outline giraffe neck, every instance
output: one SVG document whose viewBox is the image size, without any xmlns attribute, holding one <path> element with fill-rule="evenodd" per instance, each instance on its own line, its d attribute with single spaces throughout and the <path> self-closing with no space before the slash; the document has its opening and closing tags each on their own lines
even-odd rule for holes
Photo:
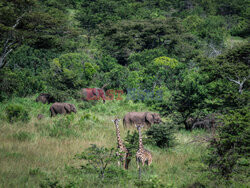
<svg viewBox="0 0 250 188">
<path fill-rule="evenodd" d="M 116 124 L 116 130 L 117 138 L 118 146 L 119 148 L 124 147 L 122 140 L 121 140 L 119 128 L 118 124 Z"/>
<path fill-rule="evenodd" d="M 141 129 L 140 128 L 138 129 L 139 135 L 139 150 L 143 150 L 144 148 L 142 141 Z"/>
</svg>

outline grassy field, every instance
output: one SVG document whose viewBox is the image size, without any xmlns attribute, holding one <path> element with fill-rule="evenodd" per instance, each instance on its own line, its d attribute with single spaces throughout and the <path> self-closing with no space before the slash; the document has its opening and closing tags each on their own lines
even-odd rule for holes
<svg viewBox="0 0 250 188">
<path fill-rule="evenodd" d="M 151 166 L 143 169 L 143 176 L 142 181 L 138 181 L 138 173 L 134 158 L 127 172 L 115 166 L 111 167 L 111 176 L 104 181 L 100 181 L 97 174 L 87 172 L 81 169 L 82 161 L 75 159 L 75 154 L 81 153 L 92 144 L 108 147 L 116 147 L 116 139 L 115 126 L 111 120 L 117 117 L 122 118 L 128 111 L 145 111 L 149 109 L 143 104 L 130 101 L 107 101 L 106 104 L 98 103 L 92 106 L 83 102 L 71 101 L 69 102 L 76 104 L 78 110 L 77 114 L 61 115 L 51 118 L 49 112 L 50 105 L 35 102 L 35 97 L 29 98 L 16 98 L 9 102 L 1 104 L 0 109 L 1 113 L 0 134 L 0 187 L 69 187 L 135 187 L 141 185 L 145 187 L 185 187 L 200 182 L 205 185 L 210 187 L 217 186 L 208 181 L 206 167 L 203 162 L 203 157 L 206 152 L 206 145 L 199 143 L 191 143 L 194 136 L 208 134 L 202 131 L 198 131 L 188 132 L 183 130 L 175 132 L 176 143 L 175 147 L 168 149 L 160 149 L 154 146 L 146 146 L 153 154 L 153 162 Z M 13 103 L 20 104 L 29 110 L 30 120 L 26 123 L 22 122 L 8 123 L 6 119 L 5 110 L 6 106 Z M 127 132 L 120 123 L 121 133 L 123 140 Z M 37 120 L 37 115 L 41 113 L 45 116 L 42 120 Z"/>
</svg>

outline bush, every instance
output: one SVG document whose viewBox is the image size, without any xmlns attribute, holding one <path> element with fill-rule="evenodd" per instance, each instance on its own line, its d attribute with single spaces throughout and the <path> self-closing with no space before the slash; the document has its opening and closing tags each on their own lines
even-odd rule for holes
<svg viewBox="0 0 250 188">
<path fill-rule="evenodd" d="M 173 135 L 174 131 L 174 127 L 171 125 L 164 124 L 162 125 L 154 124 L 146 133 L 147 137 L 148 135 L 149 141 L 150 143 L 157 146 L 161 148 L 172 147 L 174 144 L 174 137 Z"/>
<path fill-rule="evenodd" d="M 11 70 L 7 68 L 3 68 L 5 69 L 0 70 L 0 101 L 2 101 L 8 99 L 13 96 L 18 96 L 22 97 L 30 95 L 39 92 L 45 88 L 45 84 L 41 77 L 34 74 L 31 70 L 27 69 L 23 69 Z"/>
<path fill-rule="evenodd" d="M 91 107 L 96 105 L 98 101 L 96 100 L 88 100 L 90 101 L 85 101 L 80 103 L 79 105 L 78 103 L 78 108 L 80 109 L 87 110 L 85 109 L 90 109 Z"/>
<path fill-rule="evenodd" d="M 29 118 L 29 114 L 27 110 L 21 105 L 15 104 L 10 104 L 10 105 L 6 107 L 6 111 L 7 119 L 10 123 L 13 123 L 18 121 L 29 122 L 27 121 L 31 118 Z"/>
<path fill-rule="evenodd" d="M 73 127 L 71 123 L 72 123 L 74 115 L 67 115 L 67 116 L 53 122 L 53 124 L 49 125 L 45 128 L 46 130 L 45 135 L 47 135 L 51 137 L 61 138 L 66 137 L 75 136 L 75 137 L 79 136 L 77 132 Z"/>
<path fill-rule="evenodd" d="M 28 132 L 20 131 L 22 132 L 19 132 L 13 135 L 13 139 L 14 138 L 20 141 L 28 141 L 32 139 L 33 138 L 33 134 L 32 134 Z"/>
<path fill-rule="evenodd" d="M 131 131 L 128 131 L 126 136 L 125 139 L 125 145 L 132 157 L 133 156 L 136 154 L 136 153 L 138 149 L 139 141 L 139 136 L 138 131 L 134 131 L 131 135 L 130 132 Z"/>
<path fill-rule="evenodd" d="M 104 147 L 99 147 L 94 144 L 92 144 L 91 147 L 88 148 L 83 152 L 81 154 L 77 154 L 76 157 L 76 158 L 87 161 L 87 162 L 86 166 L 89 167 L 93 168 L 94 170 L 99 176 L 103 181 L 104 177 L 104 176 L 108 168 L 107 168 L 110 164 L 114 164 L 115 161 L 117 161 L 117 157 L 114 148 L 109 149 Z"/>
</svg>

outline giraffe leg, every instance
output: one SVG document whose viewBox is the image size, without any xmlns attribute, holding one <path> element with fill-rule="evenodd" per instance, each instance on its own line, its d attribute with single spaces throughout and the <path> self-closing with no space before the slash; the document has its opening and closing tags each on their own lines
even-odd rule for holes
<svg viewBox="0 0 250 188">
<path fill-rule="evenodd" d="M 126 170 L 126 156 L 124 156 L 123 159 L 123 166 Z"/>
<path fill-rule="evenodd" d="M 141 167 L 139 165 L 139 179 L 141 179 Z"/>
<path fill-rule="evenodd" d="M 150 166 L 152 162 L 152 158 L 149 158 L 148 161 L 148 166 Z"/>
<path fill-rule="evenodd" d="M 140 168 L 140 162 L 138 158 L 136 158 L 136 161 L 138 169 Z"/>
<path fill-rule="evenodd" d="M 145 162 L 144 158 L 142 161 L 142 166 L 144 166 Z"/>
</svg>

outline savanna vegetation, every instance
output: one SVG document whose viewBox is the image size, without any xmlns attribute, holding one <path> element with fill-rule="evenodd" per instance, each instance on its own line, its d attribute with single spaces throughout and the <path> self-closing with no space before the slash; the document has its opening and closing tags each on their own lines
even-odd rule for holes
<svg viewBox="0 0 250 188">
<path fill-rule="evenodd" d="M 250 133 L 249 118 L 249 91 L 250 69 L 249 20 L 250 16 L 249 1 L 245 0 L 134 0 L 65 0 L 0 0 L 0 7 L 0 187 L 7 187 L 226 187 L 249 187 L 249 137 Z M 143 143 L 153 156 L 152 166 L 145 166 L 142 171 L 142 178 L 138 178 L 137 166 L 133 155 L 128 171 L 117 166 L 115 125 L 111 120 L 117 117 L 122 119 L 125 114 L 134 111 L 152 111 L 160 113 L 164 123 L 143 130 Z M 76 114 L 61 115 L 51 118 L 49 110 L 51 104 L 43 104 L 34 100 L 41 93 L 49 93 L 57 102 L 68 102 L 74 104 L 77 110 Z M 106 100 L 105 104 L 100 101 L 80 101 L 79 92 L 81 88 L 93 88 L 104 86 L 111 100 Z M 121 136 L 127 147 L 134 155 L 138 148 L 138 132 L 134 129 L 124 129 L 120 122 Z M 36 118 L 38 114 L 44 114 L 40 121 Z"/>
</svg>

